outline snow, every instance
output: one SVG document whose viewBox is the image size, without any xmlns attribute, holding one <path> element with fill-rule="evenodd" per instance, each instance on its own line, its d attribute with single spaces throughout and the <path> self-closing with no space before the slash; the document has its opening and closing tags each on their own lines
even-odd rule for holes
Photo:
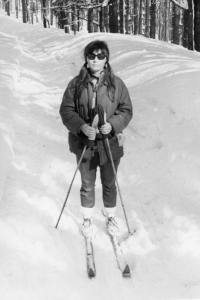
<svg viewBox="0 0 200 300">
<path fill-rule="evenodd" d="M 173 2 L 179 6 L 179 7 L 187 10 L 188 8 L 188 0 L 172 0 Z"/>
<path fill-rule="evenodd" d="M 139 36 L 99 33 L 92 34 L 82 33 L 75 36 L 54 28 L 44 30 L 40 24 L 33 26 L 8 16 L 1 9 L 0 16 L 0 37 L 1 41 L 0 54 L 0 108 L 1 112 L 0 127 L 0 259 L 0 298 L 4 300 L 64 300 L 135 299 L 139 300 L 172 299 L 200 299 L 200 158 L 199 154 L 200 142 L 200 53 L 191 52 L 179 46 Z M 117 219 L 120 227 L 122 247 L 131 268 L 132 279 L 123 279 L 118 269 L 112 246 L 106 231 L 104 218 L 102 214 L 101 184 L 98 176 L 96 187 L 96 205 L 94 215 L 95 238 L 94 242 L 97 277 L 92 280 L 88 279 L 86 271 L 85 243 L 80 231 L 82 221 L 79 196 L 80 176 L 77 174 L 64 212 L 57 230 L 55 226 L 58 218 L 76 167 L 75 157 L 68 149 L 68 134 L 59 117 L 59 108 L 63 93 L 70 79 L 77 74 L 83 62 L 82 50 L 85 45 L 96 38 L 106 40 L 111 50 L 111 64 L 116 74 L 124 80 L 129 89 L 134 109 L 134 116 L 125 132 L 125 154 L 119 168 L 118 179 L 133 236 L 126 239 L 127 229 L 119 198 L 118 202 Z"/>
</svg>

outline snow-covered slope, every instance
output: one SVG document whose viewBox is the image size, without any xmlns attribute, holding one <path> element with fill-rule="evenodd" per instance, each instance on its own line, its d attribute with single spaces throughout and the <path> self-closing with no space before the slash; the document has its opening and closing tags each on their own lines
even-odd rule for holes
<svg viewBox="0 0 200 300">
<path fill-rule="evenodd" d="M 0 295 L 1 300 L 54 300 L 145 299 L 200 299 L 200 156 L 199 152 L 200 144 L 200 55 L 177 46 L 139 36 L 99 33 L 94 34 L 68 35 L 54 28 L 44 30 L 40 25 L 33 26 L 18 22 L 1 11 L 0 18 L 0 109 L 1 113 L 0 126 Z M 70 79 L 77 74 L 83 62 L 82 53 L 84 46 L 89 42 L 97 38 L 107 41 L 111 51 L 111 64 L 116 74 L 124 80 L 130 92 L 135 114 L 126 131 L 125 155 L 121 162 L 118 176 L 121 190 L 131 228 L 136 234 L 124 241 L 127 231 L 119 199 L 117 217 L 120 226 L 122 246 L 131 268 L 132 279 L 122 279 L 105 226 L 105 221 L 102 215 L 101 185 L 98 177 L 96 188 L 96 208 L 94 218 L 96 234 L 94 241 L 97 275 L 94 280 L 88 280 L 86 272 L 86 263 L 84 239 L 80 232 L 82 218 L 79 207 L 79 196 L 80 178 L 78 173 L 57 231 L 55 225 L 76 167 L 75 157 L 68 150 L 68 134 L 61 121 L 59 111 L 62 95 Z"/>
</svg>

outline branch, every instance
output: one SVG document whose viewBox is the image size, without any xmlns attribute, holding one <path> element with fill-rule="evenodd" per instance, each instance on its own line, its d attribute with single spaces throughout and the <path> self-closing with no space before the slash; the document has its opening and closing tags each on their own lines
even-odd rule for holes
<svg viewBox="0 0 200 300">
<path fill-rule="evenodd" d="M 84 5 L 79 6 L 79 8 L 83 8 L 88 9 L 93 8 L 97 8 L 102 6 L 102 4 L 98 5 L 95 5 L 91 6 L 93 5 L 88 6 Z"/>
</svg>

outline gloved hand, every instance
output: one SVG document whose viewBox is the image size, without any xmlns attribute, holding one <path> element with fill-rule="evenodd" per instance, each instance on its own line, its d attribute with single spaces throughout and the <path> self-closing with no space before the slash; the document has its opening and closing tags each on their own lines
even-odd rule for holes
<svg viewBox="0 0 200 300">
<path fill-rule="evenodd" d="M 89 140 L 95 140 L 96 134 L 96 129 L 86 124 L 83 124 L 80 128 L 81 131 L 87 136 Z"/>
<path fill-rule="evenodd" d="M 99 129 L 101 133 L 105 135 L 105 134 L 109 134 L 112 130 L 112 127 L 110 123 L 106 122 L 104 122 L 106 123 L 99 128 Z"/>
</svg>

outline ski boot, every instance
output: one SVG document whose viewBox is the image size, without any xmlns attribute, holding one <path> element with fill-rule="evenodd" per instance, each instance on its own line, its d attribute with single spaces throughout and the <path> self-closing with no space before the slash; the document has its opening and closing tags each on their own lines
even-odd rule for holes
<svg viewBox="0 0 200 300">
<path fill-rule="evenodd" d="M 82 232 L 83 234 L 86 238 L 91 237 L 93 236 L 92 219 L 93 218 L 84 218 L 82 226 Z"/>
<path fill-rule="evenodd" d="M 118 236 L 119 234 L 119 229 L 116 221 L 115 216 L 108 215 L 107 218 L 107 225 L 108 233 L 113 236 Z"/>
</svg>

